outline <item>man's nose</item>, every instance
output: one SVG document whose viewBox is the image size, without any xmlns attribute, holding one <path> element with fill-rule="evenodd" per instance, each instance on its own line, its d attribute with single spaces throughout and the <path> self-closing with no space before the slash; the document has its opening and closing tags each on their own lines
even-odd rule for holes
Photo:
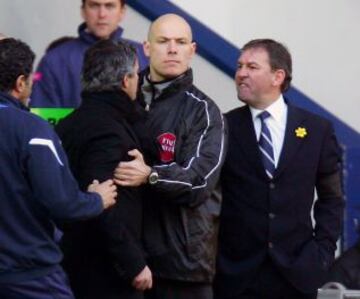
<svg viewBox="0 0 360 299">
<path fill-rule="evenodd" d="M 247 72 L 246 68 L 242 66 L 243 67 L 239 67 L 236 72 L 235 77 L 236 78 L 242 78 L 247 76 Z"/>
<path fill-rule="evenodd" d="M 177 46 L 176 41 L 172 40 L 170 40 L 168 44 L 168 52 L 171 53 L 177 53 Z"/>
<path fill-rule="evenodd" d="M 100 18 L 104 18 L 105 17 L 107 13 L 107 9 L 103 6 L 100 6 L 98 10 L 98 15 Z"/>
</svg>

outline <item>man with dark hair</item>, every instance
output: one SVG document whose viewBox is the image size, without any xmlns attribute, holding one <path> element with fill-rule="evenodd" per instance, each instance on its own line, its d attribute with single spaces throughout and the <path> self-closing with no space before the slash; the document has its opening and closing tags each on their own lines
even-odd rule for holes
<svg viewBox="0 0 360 299">
<path fill-rule="evenodd" d="M 68 167 L 67 159 L 58 138 L 47 122 L 29 113 L 26 107 L 32 84 L 31 72 L 35 55 L 25 43 L 11 38 L 0 40 L 0 163 L 1 167 L 0 180 L 0 298 L 13 299 L 19 298 L 40 299 L 74 299 L 65 275 L 59 264 L 62 255 L 54 236 L 56 230 L 54 222 L 84 219 L 98 215 L 106 208 L 114 204 L 115 188 L 111 180 L 100 184 L 95 182 L 88 187 L 89 191 L 100 193 L 84 193 L 80 191 Z"/>
<path fill-rule="evenodd" d="M 271 39 L 261 39 L 251 41 L 245 45 L 239 59 L 235 79 L 239 99 L 247 105 L 226 113 L 229 129 L 229 146 L 221 176 L 223 203 L 220 219 L 219 246 L 215 284 L 216 299 L 315 299 L 317 291 L 326 278 L 326 271 L 333 261 L 336 243 L 341 231 L 344 201 L 342 192 L 341 175 L 341 154 L 331 123 L 321 117 L 291 105 L 282 95 L 289 87 L 292 75 L 291 53 L 281 44 Z M 313 204 L 315 225 L 313 227 L 311 215 Z M 315 189 L 318 197 L 314 204 Z"/>
<path fill-rule="evenodd" d="M 128 153 L 136 159 L 129 162 L 121 162 L 115 173 L 117 183 L 123 186 L 146 185 L 148 189 L 144 203 L 144 235 L 149 265 L 155 277 L 153 290 L 149 292 L 149 298 L 160 299 L 211 299 L 217 235 L 217 219 L 220 208 L 219 199 L 214 197 L 213 192 L 218 179 L 225 151 L 225 138 L 223 118 L 217 105 L 194 85 L 190 63 L 196 47 L 192 39 L 192 31 L 186 20 L 176 14 L 167 14 L 160 17 L 151 24 L 145 48 L 145 52 L 150 58 L 150 67 L 141 74 L 141 94 L 139 99 L 147 112 L 146 125 L 150 128 L 157 145 L 154 160 L 149 167 L 143 160 L 142 154 L 137 149 Z M 146 150 L 145 156 L 151 154 Z"/>
<path fill-rule="evenodd" d="M 140 146 L 138 139 L 133 131 L 132 126 L 141 116 L 134 101 L 137 90 L 139 66 L 135 48 L 128 43 L 103 40 L 90 47 L 85 54 L 82 76 L 82 103 L 78 109 L 62 121 L 56 128 L 67 152 L 73 172 L 81 187 L 85 187 L 93 177 L 104 179 L 112 178 L 114 170 L 119 161 L 131 159 L 127 152 Z M 152 287 L 152 275 L 146 264 L 141 244 L 142 222 L 142 202 L 139 188 L 119 188 L 119 200 L 114 208 L 102 214 L 98 219 L 77 223 L 65 230 L 63 240 L 64 266 L 69 276 L 71 285 L 77 299 L 89 299 L 142 298 L 142 291 Z"/>
<path fill-rule="evenodd" d="M 109 39 L 116 41 L 123 40 L 122 36 L 123 30 L 118 24 L 123 20 L 126 11 L 125 0 L 82 0 L 81 12 L 84 22 L 78 28 L 79 37 L 61 44 L 47 52 L 40 62 L 36 74 L 36 78 L 30 104 L 33 107 L 78 107 L 81 102 L 80 92 L 81 93 L 80 75 L 85 51 L 98 40 Z M 136 47 L 141 70 L 147 65 L 147 60 L 144 55 L 142 45 L 133 41 L 129 41 Z"/>
<path fill-rule="evenodd" d="M 244 51 L 254 49 L 264 49 L 268 53 L 268 57 L 269 63 L 271 70 L 275 71 L 281 69 L 284 71 L 285 75 L 284 79 L 280 87 L 280 91 L 283 93 L 289 89 L 292 78 L 292 59 L 290 54 L 286 47 L 281 44 L 274 41 L 270 39 L 256 39 L 248 42 L 241 50 Z"/>
</svg>

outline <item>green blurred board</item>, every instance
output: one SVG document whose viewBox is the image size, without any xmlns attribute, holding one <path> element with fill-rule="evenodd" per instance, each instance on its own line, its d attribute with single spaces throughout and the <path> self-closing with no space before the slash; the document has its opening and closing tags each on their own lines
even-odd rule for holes
<svg viewBox="0 0 360 299">
<path fill-rule="evenodd" d="M 50 124 L 55 125 L 63 118 L 67 116 L 69 114 L 75 109 L 72 108 L 31 108 L 31 112 L 39 116 L 50 123 Z"/>
</svg>

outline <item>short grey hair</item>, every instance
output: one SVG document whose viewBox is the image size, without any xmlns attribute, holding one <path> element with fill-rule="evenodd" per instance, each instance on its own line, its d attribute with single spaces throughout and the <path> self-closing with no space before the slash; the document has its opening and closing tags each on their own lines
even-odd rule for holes
<svg viewBox="0 0 360 299">
<path fill-rule="evenodd" d="M 85 54 L 81 77 L 82 81 L 82 92 L 92 92 L 115 91 L 119 90 L 121 86 L 120 84 L 126 75 L 134 74 L 135 70 L 135 66 L 137 59 L 137 55 L 135 47 L 128 42 L 124 41 L 101 40 L 96 43 L 87 50 Z"/>
</svg>

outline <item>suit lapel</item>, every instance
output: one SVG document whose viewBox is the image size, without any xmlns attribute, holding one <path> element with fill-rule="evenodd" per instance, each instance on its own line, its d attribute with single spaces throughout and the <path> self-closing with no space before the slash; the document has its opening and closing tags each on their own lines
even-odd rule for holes
<svg viewBox="0 0 360 299">
<path fill-rule="evenodd" d="M 293 106 L 288 105 L 288 110 L 286 130 L 285 134 L 284 143 L 281 152 L 278 166 L 275 171 L 274 175 L 274 179 L 282 173 L 293 157 L 301 144 L 303 143 L 304 139 L 297 137 L 295 132 L 297 128 L 302 127 L 305 120 L 305 116 L 300 112 L 302 111 Z"/>
<path fill-rule="evenodd" d="M 234 128 L 238 128 L 240 130 L 235 132 L 233 136 L 237 139 L 241 146 L 240 147 L 250 165 L 255 168 L 259 175 L 263 176 L 267 178 L 263 165 L 260 154 L 257 140 L 250 110 L 248 106 L 246 106 L 239 110 L 240 114 L 236 118 L 237 125 L 234 126 Z"/>
</svg>

